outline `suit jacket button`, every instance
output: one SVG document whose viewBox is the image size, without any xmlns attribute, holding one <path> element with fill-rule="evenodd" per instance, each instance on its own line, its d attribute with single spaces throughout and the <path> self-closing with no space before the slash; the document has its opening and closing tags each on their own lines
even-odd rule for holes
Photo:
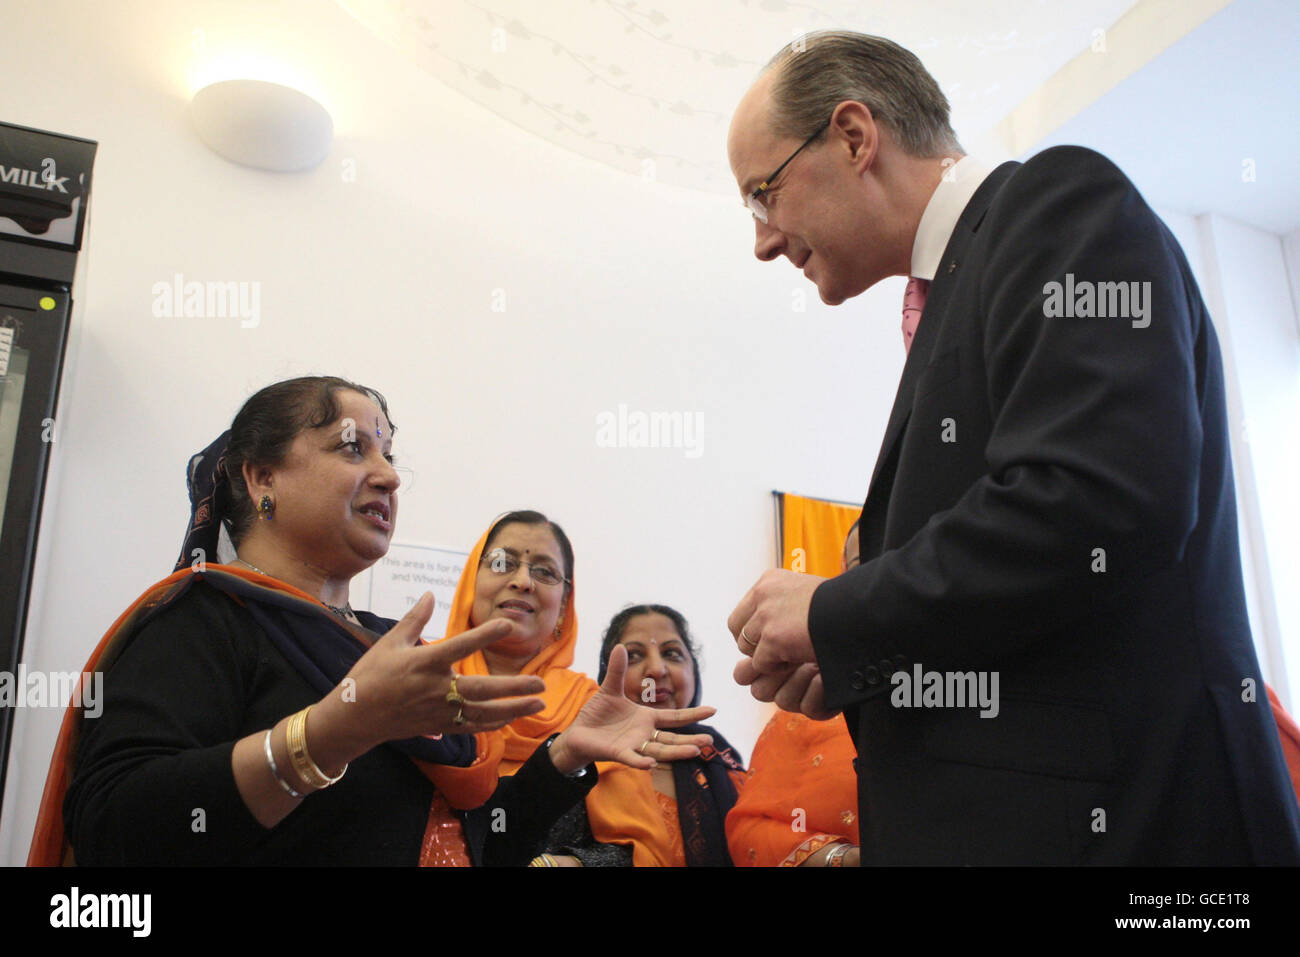
<svg viewBox="0 0 1300 957">
<path fill-rule="evenodd" d="M 851 687 L 856 691 L 863 691 L 866 685 L 865 677 L 861 671 L 854 671 L 850 678 Z"/>
<path fill-rule="evenodd" d="M 882 679 L 879 669 L 873 665 L 866 667 L 865 672 L 866 680 L 869 685 L 878 685 Z"/>
</svg>

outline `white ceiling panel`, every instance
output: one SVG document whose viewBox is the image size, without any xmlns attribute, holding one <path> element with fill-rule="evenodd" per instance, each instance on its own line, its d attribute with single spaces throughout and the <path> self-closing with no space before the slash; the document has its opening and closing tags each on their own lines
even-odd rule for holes
<svg viewBox="0 0 1300 957">
<path fill-rule="evenodd" d="M 1090 0 L 1065 4 L 1052 0 L 1002 0 L 996 4 L 961 2 L 909 4 L 836 0 L 707 0 L 338 0 L 357 20 L 427 72 L 498 115 L 558 145 L 633 174 L 688 187 L 730 194 L 735 188 L 726 165 L 725 136 L 732 110 L 763 64 L 784 43 L 814 29 L 843 28 L 886 36 L 916 52 L 939 81 L 953 105 L 954 125 L 962 141 L 981 143 L 1009 112 L 1133 5 L 1131 0 Z"/>
</svg>

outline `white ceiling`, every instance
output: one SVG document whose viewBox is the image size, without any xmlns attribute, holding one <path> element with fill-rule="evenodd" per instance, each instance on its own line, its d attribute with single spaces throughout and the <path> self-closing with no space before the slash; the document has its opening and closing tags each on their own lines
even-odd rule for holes
<svg viewBox="0 0 1300 957">
<path fill-rule="evenodd" d="M 336 0 L 360 22 L 430 74 L 500 116 L 567 149 L 631 173 L 682 186 L 729 194 L 736 190 L 725 161 L 725 137 L 731 111 L 760 68 L 780 46 L 806 31 L 842 27 L 890 37 L 920 56 L 951 99 L 955 129 L 967 148 L 987 154 L 995 125 L 1060 68 L 1089 47 L 1095 30 L 1107 28 L 1133 5 L 1133 0 L 1000 0 L 995 7 L 961 0 L 912 4 L 840 0 L 546 0 Z"/>
</svg>

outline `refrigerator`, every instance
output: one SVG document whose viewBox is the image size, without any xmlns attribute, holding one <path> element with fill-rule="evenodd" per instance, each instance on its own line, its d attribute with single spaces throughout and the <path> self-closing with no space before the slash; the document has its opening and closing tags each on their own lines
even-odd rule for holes
<svg viewBox="0 0 1300 957">
<path fill-rule="evenodd" d="M 58 435 L 58 395 L 74 300 L 86 264 L 82 251 L 86 237 L 92 168 L 98 144 L 90 140 L 0 123 L 0 670 L 16 677 L 21 659 L 46 479 L 53 445 Z M 0 709 L 0 792 L 2 796 L 15 708 Z"/>
</svg>

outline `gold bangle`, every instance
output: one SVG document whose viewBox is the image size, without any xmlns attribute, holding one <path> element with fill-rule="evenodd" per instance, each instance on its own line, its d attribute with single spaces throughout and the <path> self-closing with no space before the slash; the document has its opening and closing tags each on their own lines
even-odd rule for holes
<svg viewBox="0 0 1300 957">
<path fill-rule="evenodd" d="M 329 787 L 342 778 L 347 769 L 346 764 L 337 776 L 331 777 L 325 774 L 312 759 L 307 748 L 305 733 L 306 720 L 312 706 L 308 707 L 290 717 L 286 730 L 286 741 L 291 762 L 296 773 L 305 784 L 317 790 Z"/>
<path fill-rule="evenodd" d="M 528 867 L 557 867 L 558 865 L 552 857 L 548 854 L 541 854 L 530 861 Z"/>
</svg>

